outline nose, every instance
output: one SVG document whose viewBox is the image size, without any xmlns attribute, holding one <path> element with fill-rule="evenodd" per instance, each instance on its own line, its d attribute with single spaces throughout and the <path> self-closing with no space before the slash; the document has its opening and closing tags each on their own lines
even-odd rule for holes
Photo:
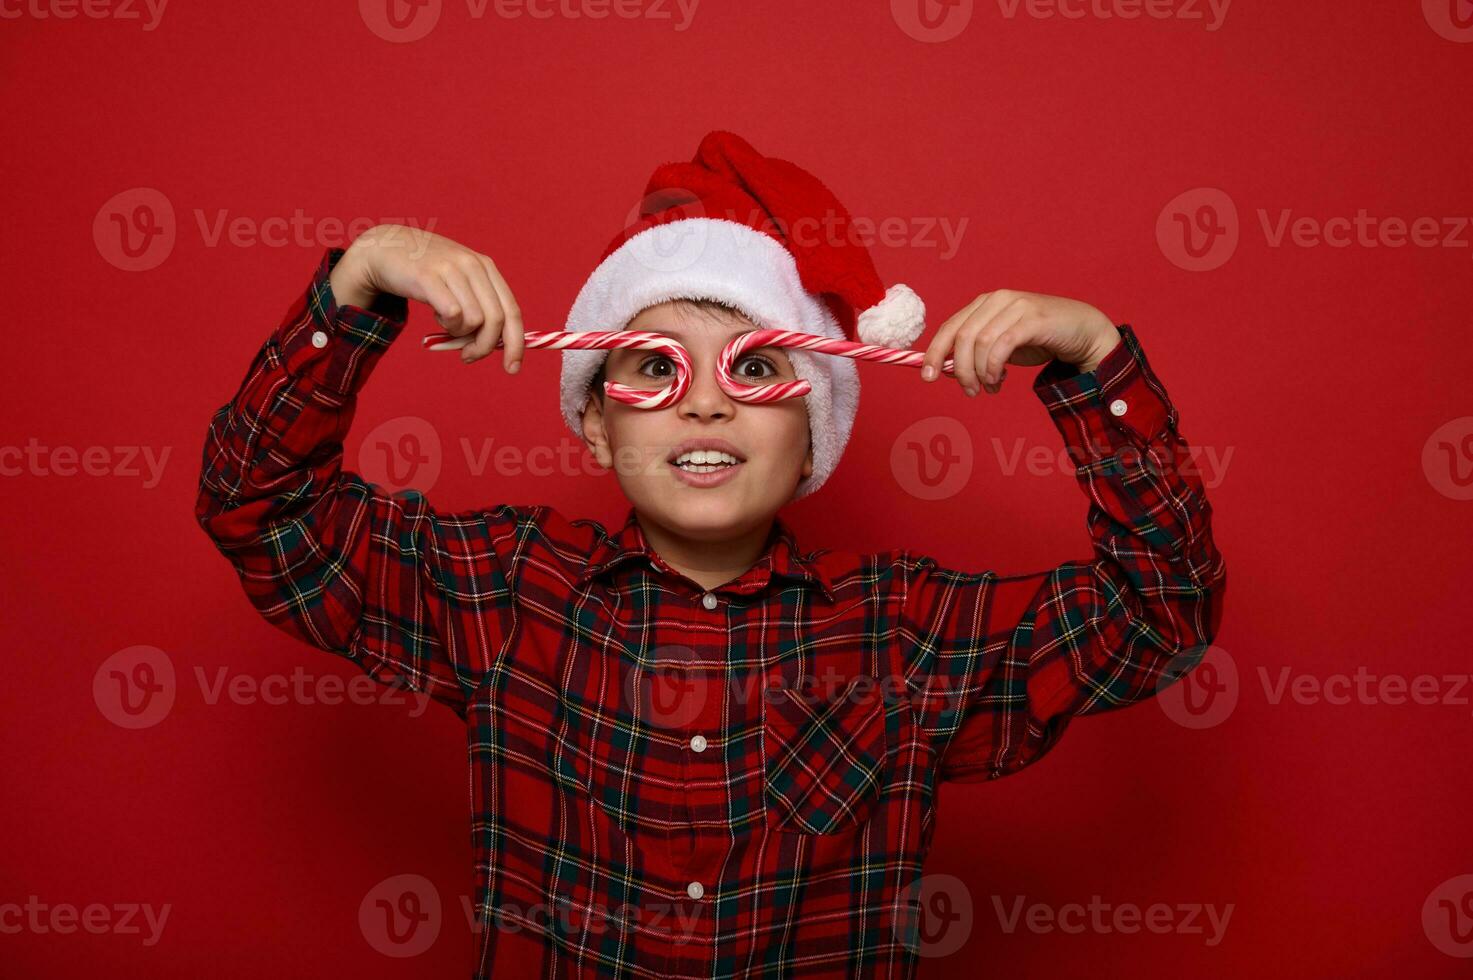
<svg viewBox="0 0 1473 980">
<path fill-rule="evenodd" d="M 681 417 L 693 419 L 705 418 L 722 419 L 731 417 L 735 410 L 735 403 L 716 380 L 717 358 L 714 354 L 709 358 L 692 354 L 692 376 L 689 388 L 676 407 Z"/>
</svg>

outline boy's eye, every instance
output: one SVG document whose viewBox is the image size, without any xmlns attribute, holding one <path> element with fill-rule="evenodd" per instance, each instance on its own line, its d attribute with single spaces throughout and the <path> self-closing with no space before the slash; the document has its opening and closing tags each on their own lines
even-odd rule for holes
<svg viewBox="0 0 1473 980">
<path fill-rule="evenodd" d="M 745 354 L 737 362 L 733 373 L 736 378 L 746 381 L 760 381 L 779 376 L 779 371 L 770 359 L 758 354 Z M 758 369 L 758 373 L 752 373 L 750 368 L 754 364 Z"/>
<path fill-rule="evenodd" d="M 746 381 L 761 381 L 776 377 L 780 373 L 771 360 L 761 355 L 748 353 L 742 356 L 734 366 L 734 377 Z M 656 354 L 642 361 L 638 369 L 640 374 L 665 380 L 673 380 L 676 375 L 676 364 L 672 358 L 662 354 Z"/>
<path fill-rule="evenodd" d="M 648 358 L 640 364 L 638 370 L 640 374 L 652 377 L 673 380 L 676 376 L 676 362 L 671 358 L 662 354 L 657 354 Z M 651 373 L 648 369 L 653 365 L 657 365 L 662 369 L 660 373 Z"/>
</svg>

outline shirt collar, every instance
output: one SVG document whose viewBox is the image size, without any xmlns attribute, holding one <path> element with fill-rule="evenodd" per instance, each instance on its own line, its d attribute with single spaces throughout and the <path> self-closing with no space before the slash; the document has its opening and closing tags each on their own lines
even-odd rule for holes
<svg viewBox="0 0 1473 980">
<path fill-rule="evenodd" d="M 835 594 L 833 583 L 816 559 L 821 552 L 805 554 L 800 552 L 793 531 L 781 518 L 775 516 L 764 552 L 753 566 L 736 578 L 710 591 L 733 591 L 747 595 L 762 590 L 774 576 L 817 586 L 831 602 Z M 683 575 L 669 566 L 649 544 L 637 519 L 635 509 L 631 507 L 621 528 L 599 541 L 578 579 L 580 585 L 632 559 L 642 559 L 661 573 L 685 579 Z"/>
</svg>

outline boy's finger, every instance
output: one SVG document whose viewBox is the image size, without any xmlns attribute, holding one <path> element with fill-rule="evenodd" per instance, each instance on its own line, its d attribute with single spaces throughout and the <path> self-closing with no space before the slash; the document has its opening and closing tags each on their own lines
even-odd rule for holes
<svg viewBox="0 0 1473 980">
<path fill-rule="evenodd" d="M 504 317 L 502 340 L 503 346 L 503 362 L 508 371 L 514 372 L 518 370 L 524 353 L 524 325 L 520 308 L 508 284 L 491 259 L 486 256 L 479 256 L 485 269 L 491 284 L 498 294 Z"/>
<path fill-rule="evenodd" d="M 486 325 L 487 315 L 469 280 L 460 270 L 451 268 L 443 273 L 443 279 L 464 307 L 460 327 L 454 333 L 472 338 L 461 350 L 461 358 L 464 363 L 469 363 L 477 359 L 473 351 Z"/>
<path fill-rule="evenodd" d="M 928 382 L 936 380 L 940 375 L 939 365 L 944 362 L 948 352 L 942 336 L 938 334 L 928 345 L 922 364 L 921 378 Z"/>
<path fill-rule="evenodd" d="M 954 377 L 964 391 L 970 396 L 975 395 L 980 387 L 977 375 L 975 359 L 978 339 L 987 324 L 977 321 L 982 312 L 978 311 L 970 321 L 959 331 L 953 353 L 955 360 Z"/>
<path fill-rule="evenodd" d="M 998 385 L 1003 367 L 1021 341 L 1021 328 L 1015 325 L 998 336 L 986 353 L 982 371 L 983 380 L 990 385 Z"/>
<path fill-rule="evenodd" d="M 978 363 L 983 381 L 989 384 L 996 384 L 1000 372 L 1013 352 L 1028 334 L 1029 326 L 1024 322 L 1027 311 L 1019 307 L 1010 307 L 997 317 L 993 324 L 989 324 L 989 330 L 978 352 Z"/>
<path fill-rule="evenodd" d="M 485 318 L 473 342 L 467 349 L 474 358 L 478 359 L 487 355 L 495 348 L 501 336 L 504 322 L 504 316 L 499 298 L 494 288 L 485 277 L 483 267 L 477 262 L 467 274 L 467 283 L 474 293 L 485 314 Z"/>
<path fill-rule="evenodd" d="M 454 294 L 439 276 L 431 274 L 423 277 L 420 285 L 423 292 L 423 299 L 434 311 L 436 319 L 447 332 L 459 337 L 462 312 L 461 305 Z"/>
<path fill-rule="evenodd" d="M 971 316 L 963 333 L 970 333 L 965 343 L 966 351 L 961 352 L 962 343 L 958 342 L 957 363 L 955 375 L 959 383 L 968 394 L 975 396 L 982 384 L 978 374 L 981 357 L 991 339 L 1002 326 L 1013 307 L 1013 295 L 1003 289 L 988 294 Z"/>
<path fill-rule="evenodd" d="M 448 269 L 440 272 L 440 279 L 453 296 L 460 309 L 460 314 L 457 323 L 453 325 L 447 324 L 447 330 L 456 335 L 466 335 L 479 329 L 483 321 L 483 315 L 475 298 L 464 278 L 456 275 L 456 270 Z"/>
<path fill-rule="evenodd" d="M 945 352 L 941 350 L 940 337 L 934 337 L 928 344 L 922 363 L 921 376 L 923 381 L 933 381 L 939 374 L 939 369 L 935 366 L 944 360 Z"/>
<path fill-rule="evenodd" d="M 982 294 L 949 318 L 941 325 L 928 348 L 922 367 L 922 376 L 924 380 L 933 381 L 941 376 L 941 367 L 951 350 L 952 339 L 956 332 L 975 309 L 983 303 L 989 294 Z"/>
</svg>

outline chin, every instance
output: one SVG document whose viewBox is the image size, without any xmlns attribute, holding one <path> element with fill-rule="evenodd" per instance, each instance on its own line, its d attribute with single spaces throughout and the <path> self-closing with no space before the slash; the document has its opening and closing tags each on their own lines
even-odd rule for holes
<svg viewBox="0 0 1473 980">
<path fill-rule="evenodd" d="M 742 534 L 769 517 L 777 508 L 736 495 L 720 498 L 703 491 L 688 493 L 678 492 L 663 495 L 653 511 L 664 526 L 684 537 L 695 540 L 724 540 Z"/>
<path fill-rule="evenodd" d="M 737 500 L 681 500 L 677 499 L 663 501 L 663 510 L 667 514 L 671 528 L 691 537 L 713 536 L 718 537 L 738 532 L 752 522 L 757 514 Z"/>
</svg>

